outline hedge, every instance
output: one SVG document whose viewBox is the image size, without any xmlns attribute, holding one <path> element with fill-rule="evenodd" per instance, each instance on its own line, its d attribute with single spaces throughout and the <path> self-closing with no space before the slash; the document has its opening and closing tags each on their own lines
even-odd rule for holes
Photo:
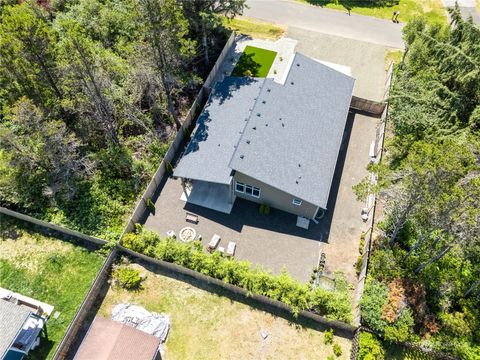
<svg viewBox="0 0 480 360">
<path fill-rule="evenodd" d="M 233 285 L 246 289 L 249 293 L 263 295 L 282 302 L 290 306 L 296 315 L 301 310 L 309 310 L 330 319 L 342 321 L 351 324 L 353 319 L 352 312 L 351 289 L 343 274 L 337 272 L 335 291 L 319 288 L 311 288 L 309 284 L 303 284 L 291 277 L 285 270 L 278 275 L 274 275 L 260 267 L 251 265 L 248 261 L 241 261 L 225 257 L 215 250 L 212 254 L 205 252 L 200 242 L 183 243 L 171 238 L 162 239 L 157 233 L 145 230 L 142 226 L 137 225 L 135 232 L 126 234 L 123 238 L 122 245 L 132 250 L 160 260 L 176 264 L 212 277 Z"/>
</svg>

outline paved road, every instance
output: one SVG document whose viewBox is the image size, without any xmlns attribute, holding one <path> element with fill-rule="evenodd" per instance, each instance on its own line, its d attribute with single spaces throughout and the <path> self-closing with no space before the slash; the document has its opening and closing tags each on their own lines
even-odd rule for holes
<svg viewBox="0 0 480 360">
<path fill-rule="evenodd" d="M 391 21 L 353 14 L 349 15 L 345 12 L 326 9 L 316 6 L 299 3 L 289 0 L 248 0 L 247 3 L 250 8 L 244 11 L 245 16 L 280 24 L 314 31 L 368 42 L 395 48 L 404 48 L 401 31 L 405 24 L 396 24 Z"/>
<path fill-rule="evenodd" d="M 476 5 L 476 1 L 474 0 L 458 0 L 458 4 L 460 8 L 461 15 L 465 18 L 472 17 L 474 23 L 478 25 L 480 25 L 480 12 L 477 10 Z M 442 0 L 444 7 L 448 8 L 449 7 L 454 7 L 455 5 L 455 0 Z"/>
</svg>

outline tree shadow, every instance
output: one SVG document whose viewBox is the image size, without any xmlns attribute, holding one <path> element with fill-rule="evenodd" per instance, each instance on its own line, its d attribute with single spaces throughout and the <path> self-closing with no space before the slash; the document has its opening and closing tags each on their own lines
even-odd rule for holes
<svg viewBox="0 0 480 360">
<path fill-rule="evenodd" d="M 306 0 L 308 3 L 322 7 L 323 7 L 329 4 L 337 4 L 343 6 L 348 12 L 350 15 L 350 12 L 354 7 L 359 8 L 369 8 L 373 9 L 378 8 L 391 7 L 399 4 L 399 0 L 384 0 L 378 1 L 370 0 L 372 1 L 352 0 L 340 0 L 336 1 L 332 0 Z"/>
<path fill-rule="evenodd" d="M 255 53 L 248 54 L 244 52 L 241 56 L 232 73 L 231 76 L 240 77 L 248 76 L 251 77 L 258 77 L 260 68 L 261 68 L 261 64 L 255 61 L 253 58 L 255 55 Z"/>
</svg>

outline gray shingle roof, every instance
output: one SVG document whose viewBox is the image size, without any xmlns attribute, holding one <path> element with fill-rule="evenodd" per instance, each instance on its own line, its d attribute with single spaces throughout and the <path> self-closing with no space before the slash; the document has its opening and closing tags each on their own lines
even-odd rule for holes
<svg viewBox="0 0 480 360">
<path fill-rule="evenodd" d="M 0 299 L 0 359 L 4 356 L 16 338 L 23 325 L 30 315 L 31 311 L 28 308 L 14 304 L 8 301 Z"/>
<path fill-rule="evenodd" d="M 326 207 L 351 100 L 355 80 L 350 77 L 297 52 L 284 85 L 279 84 L 270 79 L 261 79 L 226 77 L 223 82 L 217 83 L 197 123 L 194 135 L 174 172 L 175 176 L 219 183 L 229 184 L 232 170 L 238 171 L 278 189 L 322 208 Z"/>
<path fill-rule="evenodd" d="M 226 77 L 223 82 L 216 84 L 203 111 L 198 119 L 194 134 L 174 172 L 174 176 L 218 183 L 229 184 L 232 170 L 228 166 L 250 114 L 251 108 L 265 79 Z"/>
<path fill-rule="evenodd" d="M 303 55 L 297 53 L 284 85 L 277 84 L 268 78 L 261 90 L 252 112 L 251 117 L 230 162 L 231 168 L 322 208 L 326 208 L 331 185 L 352 96 L 354 79 Z"/>
</svg>

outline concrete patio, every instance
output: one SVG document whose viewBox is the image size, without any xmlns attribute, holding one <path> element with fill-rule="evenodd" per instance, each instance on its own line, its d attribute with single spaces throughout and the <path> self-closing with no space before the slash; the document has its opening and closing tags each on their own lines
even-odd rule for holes
<svg viewBox="0 0 480 360">
<path fill-rule="evenodd" d="M 354 264 L 358 255 L 358 246 L 361 233 L 364 227 L 360 214 L 363 204 L 357 201 L 351 187 L 367 175 L 365 168 L 369 160 L 369 149 L 371 141 L 375 138 L 375 132 L 378 119 L 358 115 L 350 114 L 347 124 L 337 165 L 328 204 L 328 210 L 319 224 L 311 222 L 308 230 L 302 229 L 296 226 L 297 216 L 273 208 L 268 216 L 260 215 L 258 204 L 237 197 L 229 215 L 180 200 L 183 190 L 180 179 L 164 178 L 154 198 L 156 208 L 155 213 L 148 216 L 145 222 L 145 227 L 166 237 L 166 231 L 173 230 L 178 236 L 179 230 L 188 225 L 194 228 L 197 234 L 202 236 L 202 244 L 206 246 L 214 234 L 218 234 L 222 239 L 219 246 L 226 247 L 229 241 L 237 243 L 235 259 L 246 260 L 279 274 L 283 267 L 294 277 L 303 282 L 308 282 L 313 268 L 317 264 L 321 250 L 327 254 L 326 271 L 330 273 L 341 270 L 353 284 L 356 278 Z M 185 221 L 185 212 L 192 212 L 199 216 L 199 224 L 192 224 Z"/>
</svg>

